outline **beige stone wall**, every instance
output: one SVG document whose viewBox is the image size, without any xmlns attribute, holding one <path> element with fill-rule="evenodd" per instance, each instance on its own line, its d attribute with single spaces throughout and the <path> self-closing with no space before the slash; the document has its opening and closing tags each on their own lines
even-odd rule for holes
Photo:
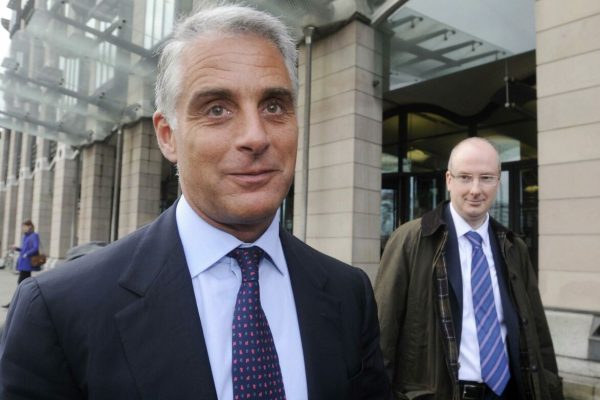
<svg viewBox="0 0 600 400">
<path fill-rule="evenodd" d="M 109 241 L 110 237 L 111 210 L 115 160 L 115 147 L 102 143 L 97 143 L 92 146 L 83 150 L 82 155 L 80 214 L 78 226 L 78 240 L 79 244 L 91 241 Z"/>
<path fill-rule="evenodd" d="M 8 155 L 7 178 L 5 182 L 4 211 L 4 223 L 2 229 L 2 251 L 4 256 L 9 246 L 16 244 L 14 240 L 16 231 L 15 228 L 17 202 L 17 180 L 18 168 L 16 163 L 17 147 L 17 141 L 22 133 L 18 132 L 13 132 L 10 136 L 10 141 Z"/>
<path fill-rule="evenodd" d="M 53 172 L 50 168 L 50 163 L 47 156 L 50 142 L 42 137 L 37 137 L 37 152 L 36 165 L 33 174 L 33 194 L 31 219 L 35 225 L 41 241 L 42 251 L 47 253 L 50 244 L 51 226 L 52 211 L 53 179 Z"/>
<path fill-rule="evenodd" d="M 133 127 L 124 130 L 121 184 L 118 237 L 121 237 L 154 220 L 160 214 L 160 185 L 162 156 L 157 145 L 151 120 L 143 119 Z"/>
<path fill-rule="evenodd" d="M 15 224 L 15 243 L 20 243 L 22 236 L 21 228 L 22 222 L 28 219 L 31 219 L 33 186 L 33 176 L 31 168 L 31 147 L 36 138 L 27 134 L 22 134 L 21 154 L 18 179 L 17 182 L 17 192 Z"/>
<path fill-rule="evenodd" d="M 381 42 L 372 28 L 355 20 L 334 34 L 314 43 L 312 66 L 312 93 L 308 185 L 309 189 L 306 240 L 308 244 L 330 255 L 366 270 L 371 277 L 375 276 L 379 260 L 380 236 L 381 137 L 382 110 L 381 93 Z M 305 56 L 302 47 L 299 67 L 301 87 L 299 94 L 299 117 L 300 128 L 298 158 L 296 170 L 294 208 L 294 231 L 296 235 L 304 230 L 301 211 L 304 206 L 302 191 L 302 169 Z"/>
<path fill-rule="evenodd" d="M 569 1 L 541 0 L 536 3 L 538 108 L 539 198 L 539 242 L 540 288 L 545 305 L 553 308 L 600 312 L 600 79 L 600 2 L 583 0 Z"/>
<path fill-rule="evenodd" d="M 76 215 L 74 211 L 75 207 L 77 186 L 75 181 L 77 176 L 77 160 L 73 152 L 69 146 L 59 143 L 56 157 L 55 157 L 52 207 L 51 228 L 51 234 L 49 250 L 49 256 L 56 259 L 61 259 L 65 257 L 66 251 L 76 243 L 72 240 L 74 236 L 73 232 Z"/>
<path fill-rule="evenodd" d="M 0 129 L 1 134 L 0 143 L 0 256 L 3 256 L 6 247 L 4 242 L 2 242 L 2 235 L 5 217 L 4 216 L 4 211 L 6 192 L 6 181 L 5 177 L 7 172 L 10 142 L 10 138 L 11 134 L 9 130 Z"/>
</svg>

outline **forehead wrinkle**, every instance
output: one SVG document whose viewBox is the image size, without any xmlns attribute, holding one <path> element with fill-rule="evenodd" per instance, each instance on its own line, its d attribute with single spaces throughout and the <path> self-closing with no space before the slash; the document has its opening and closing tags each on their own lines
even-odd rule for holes
<svg viewBox="0 0 600 400">
<path fill-rule="evenodd" d="M 267 46 L 272 48 L 278 56 L 278 59 L 282 66 L 287 70 L 284 57 L 279 48 L 268 40 L 260 36 L 250 34 L 250 35 L 242 34 L 244 35 L 226 35 L 222 36 L 210 35 L 201 37 L 196 40 L 197 46 L 191 46 L 184 49 L 183 59 L 188 60 L 198 57 L 200 62 L 207 61 L 214 57 L 231 57 L 228 62 L 241 64 L 240 58 L 245 57 L 257 58 L 260 60 L 265 60 L 264 63 L 256 64 L 253 66 L 268 67 L 274 65 L 273 61 L 268 61 L 273 57 L 267 56 L 262 52 L 259 52 L 253 49 L 247 48 L 232 50 L 225 48 L 220 49 L 218 53 L 207 54 L 201 48 L 211 48 L 211 42 L 215 42 L 218 39 L 234 39 L 238 37 L 241 39 L 249 38 L 257 39 Z M 219 60 L 219 66 L 223 61 Z"/>
</svg>

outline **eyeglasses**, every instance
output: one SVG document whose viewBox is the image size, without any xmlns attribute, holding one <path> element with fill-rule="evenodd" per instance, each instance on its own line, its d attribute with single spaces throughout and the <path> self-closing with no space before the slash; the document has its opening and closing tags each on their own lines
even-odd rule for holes
<svg viewBox="0 0 600 400">
<path fill-rule="evenodd" d="M 498 182 L 500 178 L 496 175 L 481 175 L 477 177 L 469 174 L 459 174 L 455 175 L 451 173 L 450 174 L 459 184 L 464 185 L 471 185 L 475 179 L 484 186 L 490 186 L 488 187 L 495 186 Z"/>
</svg>

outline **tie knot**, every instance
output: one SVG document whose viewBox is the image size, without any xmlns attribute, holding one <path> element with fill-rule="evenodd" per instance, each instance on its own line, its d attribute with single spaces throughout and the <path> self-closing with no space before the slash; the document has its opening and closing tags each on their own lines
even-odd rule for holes
<svg viewBox="0 0 600 400">
<path fill-rule="evenodd" d="M 481 247 L 482 243 L 482 238 L 477 232 L 473 231 L 468 231 L 465 235 L 473 247 Z"/>
<path fill-rule="evenodd" d="M 228 256 L 235 259 L 240 267 L 242 274 L 242 281 L 245 282 L 258 280 L 258 267 L 264 252 L 260 247 L 256 246 L 243 248 L 239 247 L 231 251 Z"/>
</svg>

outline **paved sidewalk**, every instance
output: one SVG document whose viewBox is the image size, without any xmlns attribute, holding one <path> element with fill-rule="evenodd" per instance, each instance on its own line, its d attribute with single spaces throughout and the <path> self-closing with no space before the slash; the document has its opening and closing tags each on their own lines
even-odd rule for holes
<svg viewBox="0 0 600 400">
<path fill-rule="evenodd" d="M 7 304 L 11 299 L 17 286 L 18 275 L 6 269 L 0 269 L 0 305 Z M 0 307 L 0 325 L 3 325 L 8 311 L 6 308 Z"/>
<path fill-rule="evenodd" d="M 17 285 L 18 276 L 19 275 L 5 268 L 0 270 L 0 305 L 4 305 L 9 303 L 16 289 Z M 4 324 L 7 315 L 8 309 L 0 307 L 0 326 Z M 34 272 L 33 275 L 34 276 L 40 273 L 38 272 Z"/>
</svg>

